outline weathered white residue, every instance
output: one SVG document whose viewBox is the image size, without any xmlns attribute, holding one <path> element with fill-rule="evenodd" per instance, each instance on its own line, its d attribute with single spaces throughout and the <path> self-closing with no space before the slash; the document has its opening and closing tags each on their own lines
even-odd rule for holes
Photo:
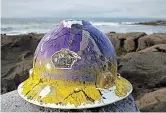
<svg viewBox="0 0 166 113">
<path fill-rule="evenodd" d="M 82 21 L 76 20 L 66 20 L 62 21 L 62 22 L 64 26 L 64 27 L 71 28 L 71 25 L 74 24 L 78 24 L 82 25 Z"/>
<path fill-rule="evenodd" d="M 45 96 L 46 98 L 47 93 L 48 95 L 51 90 L 51 86 L 47 86 L 42 90 L 41 91 L 39 95 L 39 97 L 40 95 L 42 100 Z"/>
</svg>

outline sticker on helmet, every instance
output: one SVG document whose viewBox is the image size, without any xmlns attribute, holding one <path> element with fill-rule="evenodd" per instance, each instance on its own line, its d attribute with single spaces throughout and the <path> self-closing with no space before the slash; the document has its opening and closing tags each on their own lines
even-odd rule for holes
<svg viewBox="0 0 166 113">
<path fill-rule="evenodd" d="M 74 52 L 69 50 L 70 49 L 64 48 L 61 49 L 61 50 L 57 52 L 52 55 L 51 60 L 53 64 L 55 67 L 55 68 L 66 69 L 71 69 L 72 65 L 78 60 L 76 59 L 81 59 L 81 57 Z"/>
</svg>

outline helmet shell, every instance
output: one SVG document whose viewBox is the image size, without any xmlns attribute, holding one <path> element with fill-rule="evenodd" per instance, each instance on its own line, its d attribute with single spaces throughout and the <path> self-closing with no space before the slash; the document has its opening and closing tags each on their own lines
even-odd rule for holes
<svg viewBox="0 0 166 113">
<path fill-rule="evenodd" d="M 71 81 L 90 82 L 95 82 L 98 88 L 109 88 L 113 85 L 116 78 L 117 72 L 117 67 L 116 56 L 114 48 L 111 42 L 107 36 L 94 27 L 88 22 L 83 20 L 63 20 L 58 28 L 46 34 L 41 40 L 35 52 L 33 70 L 36 79 L 45 78 L 55 80 Z"/>
<path fill-rule="evenodd" d="M 30 71 L 30 76 L 27 80 L 20 84 L 18 88 L 18 92 L 22 98 L 26 100 L 31 103 L 41 106 L 54 108 L 71 109 L 84 108 L 88 108 L 97 107 L 113 103 L 122 99 L 126 97 L 131 93 L 132 89 L 132 85 L 125 79 L 123 77 L 117 76 L 117 67 L 116 56 L 114 48 L 111 42 L 106 35 L 102 33 L 91 25 L 89 22 L 82 20 L 63 20 L 58 28 L 51 31 L 44 36 L 39 43 L 35 52 L 33 63 L 33 67 Z"/>
</svg>

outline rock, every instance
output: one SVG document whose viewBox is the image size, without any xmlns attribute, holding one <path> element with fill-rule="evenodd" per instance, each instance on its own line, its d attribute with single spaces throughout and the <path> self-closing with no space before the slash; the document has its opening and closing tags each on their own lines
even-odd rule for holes
<svg viewBox="0 0 166 113">
<path fill-rule="evenodd" d="M 157 88 L 158 87 L 162 86 L 166 86 L 166 76 L 161 77 L 163 78 L 159 78 L 158 83 L 156 83 Z"/>
<path fill-rule="evenodd" d="M 143 95 L 148 92 L 151 91 L 158 89 L 161 87 L 165 87 L 166 86 L 165 82 L 166 64 L 166 53 L 158 52 L 132 52 L 134 53 L 129 53 L 119 59 L 119 61 L 118 70 L 121 75 L 129 80 L 133 85 L 134 89 L 133 93 L 136 100 Z"/>
<path fill-rule="evenodd" d="M 33 54 L 35 50 L 38 43 L 42 37 L 44 35 L 40 34 L 41 35 L 33 34 L 30 34 L 26 35 L 14 35 L 16 36 L 1 35 L 1 62 L 2 66 L 1 71 L 1 92 L 2 94 L 16 89 L 18 85 L 19 84 L 26 79 L 27 79 L 28 75 L 29 69 L 32 68 L 32 64 Z"/>
<path fill-rule="evenodd" d="M 16 90 L 2 95 L 1 96 L 1 111 L 4 112 L 66 112 L 64 111 L 69 112 L 136 112 L 140 111 L 138 110 L 134 100 L 132 96 L 133 95 L 130 95 L 126 98 L 113 104 L 108 105 L 106 106 L 95 108 L 90 109 L 70 110 L 64 110 L 48 108 L 40 107 L 36 105 L 31 104 L 21 98 L 18 94 Z"/>
<path fill-rule="evenodd" d="M 116 50 L 117 54 L 118 55 L 122 55 L 128 52 L 131 52 L 136 51 L 138 44 L 138 39 L 141 37 L 147 35 L 143 32 L 134 32 L 130 33 L 125 33 L 127 34 L 121 33 L 110 33 L 106 34 L 110 39 L 112 42 Z"/>
<path fill-rule="evenodd" d="M 108 33 L 117 33 L 115 31 L 111 31 Z"/>
<path fill-rule="evenodd" d="M 136 101 L 137 104 L 141 111 L 148 112 L 156 112 L 160 111 L 161 112 L 165 112 L 166 110 L 166 88 L 161 88 L 163 89 L 160 89 L 156 91 L 145 94 L 143 97 Z"/>
<path fill-rule="evenodd" d="M 133 32 L 131 33 L 111 33 L 105 34 L 109 37 L 113 44 L 116 50 L 118 56 L 126 54 L 126 53 L 139 51 L 152 46 L 159 44 L 166 44 L 166 34 L 159 33 L 148 35 L 144 34 L 146 33 L 140 32 Z"/>
<path fill-rule="evenodd" d="M 144 22 L 134 23 L 137 25 L 147 25 L 160 26 L 166 26 L 166 21 L 164 20 L 157 20 L 155 21 Z"/>
<path fill-rule="evenodd" d="M 158 33 L 159 34 L 153 34 L 144 36 L 140 38 L 139 38 L 138 42 L 138 46 L 137 51 L 139 51 L 152 46 L 154 45 L 161 44 L 166 44 L 166 34 L 162 34 Z"/>
<path fill-rule="evenodd" d="M 148 48 L 144 49 L 138 52 L 165 52 L 166 54 L 166 44 L 157 44 L 159 45 L 155 45 Z"/>
</svg>

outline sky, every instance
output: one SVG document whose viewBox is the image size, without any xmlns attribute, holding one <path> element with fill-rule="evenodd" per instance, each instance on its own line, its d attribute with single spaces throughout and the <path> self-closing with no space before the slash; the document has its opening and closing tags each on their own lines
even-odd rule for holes
<svg viewBox="0 0 166 113">
<path fill-rule="evenodd" d="M 51 17 L 60 17 L 58 18 L 67 17 L 72 17 L 70 18 L 77 17 L 75 18 L 84 17 L 113 17 L 135 17 L 144 18 L 148 17 L 161 18 L 166 18 L 166 0 L 1 0 L 1 17 L 4 18 L 22 18 Z"/>
</svg>

